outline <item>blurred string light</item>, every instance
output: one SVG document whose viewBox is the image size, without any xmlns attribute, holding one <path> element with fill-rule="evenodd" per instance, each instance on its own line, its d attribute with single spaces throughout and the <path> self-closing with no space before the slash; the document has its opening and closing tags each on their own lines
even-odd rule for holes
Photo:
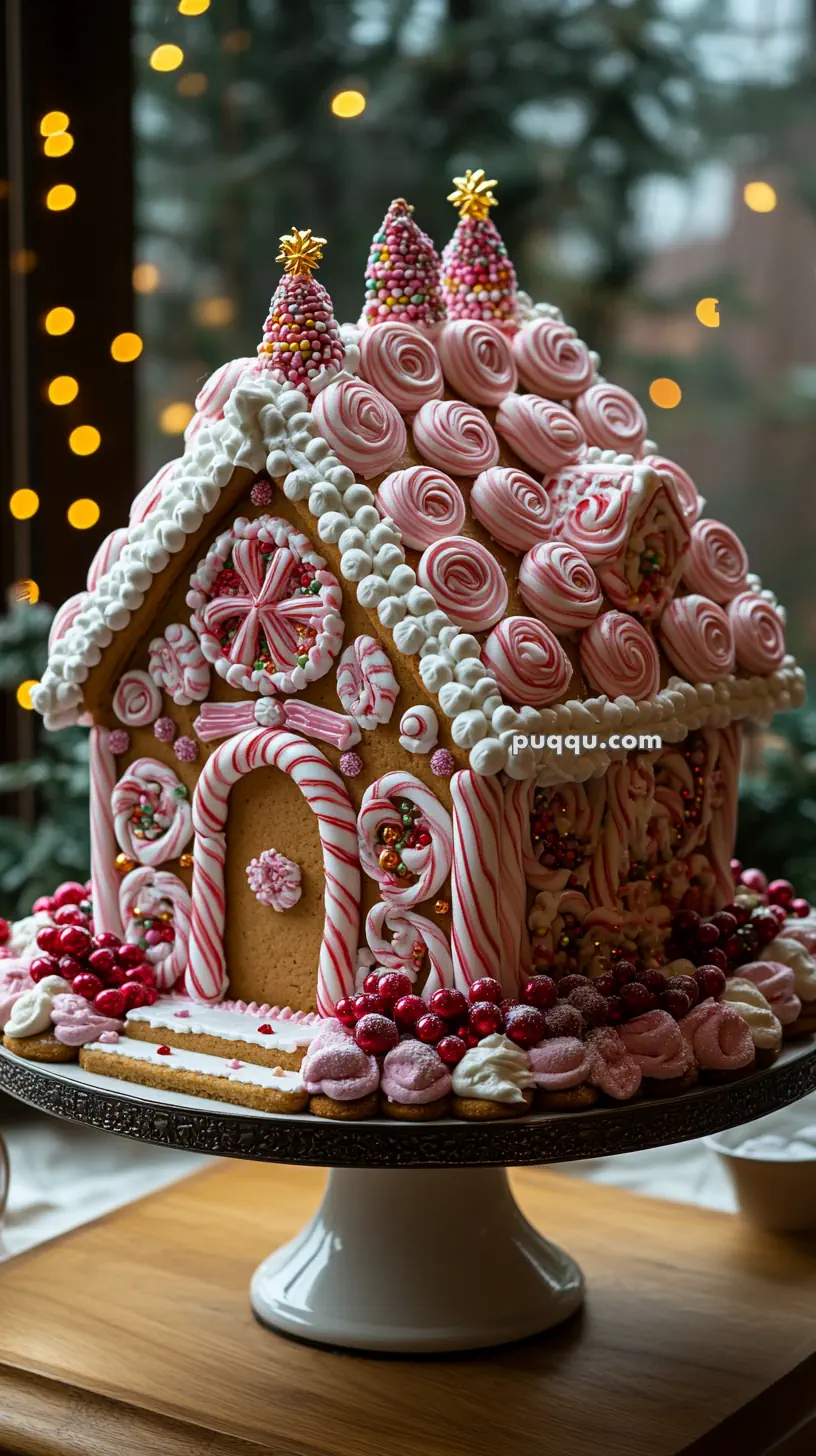
<svg viewBox="0 0 816 1456">
<path fill-rule="evenodd" d="M 186 98 L 194 98 L 199 97 L 206 93 L 208 86 L 208 80 L 205 74 L 200 72 L 191 72 L 179 78 L 177 85 L 178 94 Z"/>
<path fill-rule="evenodd" d="M 59 306 L 52 309 L 46 314 L 44 322 L 45 330 L 49 335 L 58 336 L 66 334 L 73 328 L 75 321 L 75 315 L 71 309 Z"/>
<path fill-rule="evenodd" d="M 65 211 L 75 203 L 77 196 L 76 190 L 72 185 L 63 183 L 53 186 L 46 195 L 46 207 L 52 211 Z"/>
<path fill-rule="evenodd" d="M 680 402 L 682 397 L 682 392 L 676 381 L 665 377 L 653 379 L 649 387 L 649 395 L 652 402 L 660 408 L 669 409 L 675 408 Z"/>
<path fill-rule="evenodd" d="M 40 589 L 38 583 L 31 579 L 23 579 L 14 583 L 11 589 L 13 598 L 17 603 L 36 604 L 40 599 Z"/>
<path fill-rule="evenodd" d="M 158 422 L 161 432 L 168 435 L 179 435 L 183 433 L 194 412 L 189 403 L 182 401 L 175 401 L 164 407 L 159 414 Z"/>
<path fill-rule="evenodd" d="M 82 530 L 91 528 L 98 522 L 101 512 L 97 502 L 89 498 L 80 498 L 71 503 L 67 511 L 67 518 L 70 525 L 75 529 Z"/>
<path fill-rule="evenodd" d="M 171 72 L 177 69 L 182 63 L 184 59 L 184 52 L 177 44 L 162 44 L 155 48 L 149 56 L 149 66 L 157 72 Z"/>
<path fill-rule="evenodd" d="M 50 137 L 66 131 L 70 123 L 70 119 L 66 112 L 55 110 L 47 113 L 40 120 L 40 134 L 44 137 Z"/>
<path fill-rule="evenodd" d="M 9 258 L 9 267 L 12 272 L 19 275 L 24 275 L 32 272 L 37 264 L 37 256 L 34 250 L 24 248 L 13 251 Z"/>
<path fill-rule="evenodd" d="M 47 395 L 50 402 L 55 405 L 62 406 L 72 403 L 78 395 L 79 387 L 77 380 L 71 375 L 61 375 L 53 378 L 47 388 Z"/>
<path fill-rule="evenodd" d="M 231 298 L 224 296 L 211 296 L 197 300 L 193 306 L 193 317 L 195 322 L 204 327 L 215 328 L 225 327 L 233 321 L 235 314 L 235 307 Z"/>
<path fill-rule="evenodd" d="M 777 204 L 777 195 L 775 189 L 767 182 L 758 180 L 749 182 L 745 186 L 743 194 L 744 201 L 750 210 L 760 213 L 768 213 L 774 210 Z"/>
<path fill-rule="evenodd" d="M 206 12 L 209 8 L 211 0 L 178 0 L 177 8 L 180 14 L 187 16 L 197 16 Z"/>
<path fill-rule="evenodd" d="M 235 29 L 225 33 L 221 41 L 221 47 L 225 54 L 242 54 L 251 48 L 253 41 L 252 33 L 246 29 Z"/>
<path fill-rule="evenodd" d="M 29 679 L 20 683 L 16 691 L 16 699 L 19 706 L 26 710 L 33 710 L 32 693 L 39 685 L 39 681 L 35 679 Z"/>
<path fill-rule="evenodd" d="M 334 115 L 346 119 L 358 116 L 365 110 L 367 102 L 365 97 L 360 91 L 351 89 L 338 92 L 333 97 L 330 104 Z"/>
<path fill-rule="evenodd" d="M 96 427 L 89 425 L 81 425 L 74 428 L 71 432 L 68 439 L 69 447 L 74 454 L 81 456 L 87 456 L 96 452 L 101 442 L 101 434 Z"/>
<path fill-rule="evenodd" d="M 44 153 L 47 157 L 56 158 L 66 155 L 74 148 L 74 137 L 68 132 L 61 132 L 45 137 L 43 148 Z"/>
<path fill-rule="evenodd" d="M 132 285 L 135 291 L 141 293 L 150 293 L 157 289 L 161 280 L 161 275 L 157 266 L 149 262 L 144 262 L 136 265 L 132 272 Z"/>
<path fill-rule="evenodd" d="M 132 362 L 139 357 L 143 349 L 143 341 L 138 334 L 131 332 L 124 332 L 117 335 L 112 341 L 110 348 L 111 355 L 116 362 Z"/>
<path fill-rule="evenodd" d="M 699 322 L 709 328 L 718 328 L 720 324 L 720 316 L 718 310 L 718 300 L 713 297 L 707 297 L 699 300 L 696 306 L 696 316 Z"/>
<path fill-rule="evenodd" d="M 32 518 L 36 513 L 39 507 L 39 498 L 36 492 L 29 488 L 22 488 L 15 491 L 10 498 L 9 507 L 11 514 L 16 520 L 26 520 Z"/>
</svg>

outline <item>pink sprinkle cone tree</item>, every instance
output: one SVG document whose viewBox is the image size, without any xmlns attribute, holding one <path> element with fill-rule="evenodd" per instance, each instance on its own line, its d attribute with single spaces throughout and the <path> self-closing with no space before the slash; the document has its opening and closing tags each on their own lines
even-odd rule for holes
<svg viewBox="0 0 816 1456">
<path fill-rule="evenodd" d="M 375 324 L 393 320 L 420 326 L 428 326 L 443 320 L 445 312 L 440 291 L 440 260 L 432 241 L 419 227 L 412 215 L 413 209 L 403 198 L 393 200 L 371 244 L 365 278 L 366 291 L 364 317 L 366 323 Z"/>
<path fill-rule="evenodd" d="M 460 221 L 442 256 L 442 291 L 448 318 L 453 319 L 477 319 L 512 329 L 517 325 L 517 281 L 514 267 L 500 234 L 489 216 L 489 209 L 498 203 L 492 191 L 495 181 L 486 179 L 483 169 L 473 172 L 468 169 L 464 177 L 454 178 L 455 190 L 447 197 L 460 211 Z"/>
<path fill-rule="evenodd" d="M 330 296 L 327 291 L 311 274 L 319 264 L 325 239 L 313 237 L 310 229 L 293 229 L 291 234 L 280 237 L 281 251 L 276 260 L 284 263 L 284 272 L 272 299 L 258 351 L 262 363 L 278 382 L 304 387 L 315 395 L 343 366 L 345 353 Z"/>
</svg>

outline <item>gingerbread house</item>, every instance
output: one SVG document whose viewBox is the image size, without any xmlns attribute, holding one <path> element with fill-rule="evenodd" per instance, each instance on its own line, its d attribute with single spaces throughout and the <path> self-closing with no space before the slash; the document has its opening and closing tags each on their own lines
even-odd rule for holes
<svg viewBox="0 0 816 1456">
<path fill-rule="evenodd" d="M 47 669 L 33 698 L 49 729 L 80 721 L 91 725 L 94 925 L 147 945 L 160 990 L 176 987 L 195 1001 L 263 1003 L 328 1016 L 374 965 L 406 971 L 418 991 L 496 978 L 511 996 L 533 967 L 558 966 L 600 975 L 621 955 L 660 965 L 673 912 L 685 905 L 707 914 L 731 901 L 741 723 L 800 702 L 803 676 L 785 650 L 784 613 L 754 575 L 735 533 L 703 515 L 703 501 L 683 468 L 659 454 L 638 401 L 600 374 L 600 362 L 552 306 L 524 296 L 491 216 L 492 182 L 468 172 L 452 194 L 461 219 L 441 262 L 404 201 L 393 202 L 372 244 L 361 323 L 338 327 L 327 292 L 313 276 L 323 242 L 298 229 L 282 241 L 283 273 L 257 355 L 226 363 L 200 391 L 181 457 L 164 466 L 134 500 L 129 523 L 102 543 L 83 590 L 56 614 Z"/>
</svg>

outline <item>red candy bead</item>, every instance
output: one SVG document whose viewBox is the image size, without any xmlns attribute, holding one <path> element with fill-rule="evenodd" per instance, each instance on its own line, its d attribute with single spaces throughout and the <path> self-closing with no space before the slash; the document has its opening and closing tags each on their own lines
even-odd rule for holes
<svg viewBox="0 0 816 1456">
<path fill-rule="evenodd" d="M 775 920 L 777 927 L 777 933 L 783 927 L 787 917 L 787 913 L 784 907 L 780 905 L 771 903 L 763 908 L 765 913 L 772 916 Z"/>
<path fill-rule="evenodd" d="M 55 907 L 53 897 L 47 896 L 41 896 L 36 899 L 32 907 L 32 914 L 43 913 L 52 913 Z"/>
<path fill-rule="evenodd" d="M 383 1004 L 379 997 L 365 992 L 361 992 L 353 998 L 356 1020 L 358 1021 L 367 1014 L 383 1014 Z"/>
<path fill-rule="evenodd" d="M 381 972 L 378 970 L 372 970 L 365 977 L 362 988 L 364 992 L 373 995 L 377 995 Z"/>
<path fill-rule="evenodd" d="M 680 937 L 687 937 L 693 935 L 700 925 L 700 915 L 692 909 L 679 909 L 672 919 L 672 928 L 675 934 Z"/>
<path fill-rule="evenodd" d="M 339 999 L 335 1005 L 334 1012 L 335 1017 L 346 1027 L 353 1027 L 356 1022 L 356 1016 L 352 997 L 345 996 Z"/>
<path fill-rule="evenodd" d="M 613 974 L 608 972 L 592 981 L 592 988 L 599 994 L 606 998 L 617 995 L 617 983 Z"/>
<path fill-rule="evenodd" d="M 420 1016 L 415 1025 L 415 1036 L 424 1043 L 433 1045 L 438 1044 L 447 1032 L 447 1026 L 441 1017 L 432 1012 L 428 1012 L 424 1015 Z"/>
<path fill-rule="evenodd" d="M 720 931 L 716 925 L 712 922 L 706 922 L 699 925 L 695 935 L 695 940 L 697 944 L 704 949 L 709 949 L 720 943 Z"/>
<path fill-rule="evenodd" d="M 166 1055 L 168 1056 L 172 1054 L 171 1048 L 165 1045 L 161 1045 L 156 1048 L 157 1054 L 162 1055 Z"/>
<path fill-rule="evenodd" d="M 801 897 L 795 897 L 790 903 L 788 907 L 790 915 L 797 918 L 804 918 L 810 914 L 811 908 L 810 903 L 805 899 Z"/>
<path fill-rule="evenodd" d="M 80 910 L 78 906 L 72 904 L 53 910 L 53 917 L 55 924 L 61 927 L 72 925 L 85 926 L 88 922 L 88 917 Z"/>
<path fill-rule="evenodd" d="M 607 1025 L 616 1025 L 623 1021 L 625 1016 L 625 1007 L 619 995 L 615 995 L 606 998 Z"/>
<path fill-rule="evenodd" d="M 549 975 L 536 975 L 527 981 L 524 990 L 524 1001 L 530 1005 L 545 1010 L 554 1005 L 558 997 L 558 987 L 555 981 Z"/>
<path fill-rule="evenodd" d="M 99 977 L 91 972 L 83 971 L 76 975 L 71 982 L 72 991 L 77 995 L 81 996 L 90 1001 L 94 1001 L 96 996 L 102 992 L 104 988 L 103 983 Z"/>
<path fill-rule="evenodd" d="M 159 1000 L 159 991 L 154 987 L 149 986 L 145 988 L 147 999 L 147 1005 L 153 1005 Z"/>
<path fill-rule="evenodd" d="M 724 973 L 728 971 L 728 959 L 724 951 L 716 946 L 714 949 L 707 952 L 703 963 L 706 965 L 712 965 L 719 969 Z"/>
<path fill-rule="evenodd" d="M 117 949 L 121 944 L 121 938 L 113 932 L 107 931 L 100 931 L 94 935 L 94 948 L 108 948 Z"/>
<path fill-rule="evenodd" d="M 612 967 L 611 973 L 614 977 L 617 986 L 622 986 L 632 981 L 637 973 L 637 967 L 635 963 L 629 960 L 621 960 Z"/>
<path fill-rule="evenodd" d="M 505 1027 L 506 1035 L 518 1045 L 526 1049 L 533 1047 L 545 1038 L 546 1024 L 543 1012 L 535 1005 L 525 1005 L 513 1008 L 507 1013 Z"/>
<path fill-rule="evenodd" d="M 63 955 L 58 962 L 58 973 L 68 980 L 71 981 L 85 969 L 84 963 L 74 956 L 68 955 Z"/>
<path fill-rule="evenodd" d="M 749 922 L 757 934 L 760 944 L 766 944 L 778 934 L 779 927 L 775 916 L 766 909 L 756 911 Z"/>
<path fill-rule="evenodd" d="M 687 1014 L 691 1008 L 692 1002 L 689 996 L 681 989 L 670 986 L 661 994 L 659 1000 L 660 1008 L 678 1020 Z"/>
<path fill-rule="evenodd" d="M 412 988 L 412 983 L 407 973 L 396 971 L 390 971 L 379 976 L 377 993 L 385 1005 L 390 1009 L 402 997 L 411 994 Z"/>
<path fill-rule="evenodd" d="M 729 912 L 725 910 L 721 910 L 712 915 L 710 923 L 716 927 L 722 937 L 728 938 L 737 930 L 739 922 L 737 918 Z"/>
<path fill-rule="evenodd" d="M 130 967 L 123 973 L 125 981 L 136 981 L 146 985 L 155 985 L 155 968 L 148 962 L 144 961 L 138 965 Z"/>
<path fill-rule="evenodd" d="M 710 998 L 719 999 L 725 989 L 726 981 L 726 976 L 723 970 L 715 965 L 707 964 L 696 969 L 694 977 L 699 989 L 700 999 Z"/>
<path fill-rule="evenodd" d="M 498 981 L 492 978 L 481 978 L 471 984 L 468 994 L 469 1000 L 472 1005 L 478 1002 L 492 1002 L 498 1004 L 504 997 L 504 992 Z"/>
<path fill-rule="evenodd" d="M 59 969 L 57 961 L 53 957 L 47 956 L 32 958 L 28 968 L 31 979 L 36 983 L 48 976 L 52 975 L 59 974 Z"/>
<path fill-rule="evenodd" d="M 743 873 L 743 867 L 742 862 L 738 859 L 732 858 L 730 862 L 730 867 L 731 873 L 735 880 L 739 882 Z"/>
<path fill-rule="evenodd" d="M 124 999 L 126 1010 L 133 1010 L 148 1005 L 148 995 L 147 988 L 137 981 L 129 981 L 122 986 L 121 993 Z"/>
<path fill-rule="evenodd" d="M 64 882 L 55 891 L 52 898 L 55 907 L 60 908 L 67 905 L 78 904 L 87 899 L 88 892 L 85 885 L 75 882 Z"/>
<path fill-rule="evenodd" d="M 144 959 L 144 950 L 139 946 L 132 943 L 122 943 L 118 949 L 117 954 L 117 959 L 120 966 L 125 969 L 142 963 Z"/>
<path fill-rule="evenodd" d="M 568 996 L 576 989 L 590 985 L 590 978 L 580 973 L 572 973 L 562 977 L 558 984 L 558 995 L 563 998 Z"/>
<path fill-rule="evenodd" d="M 468 1008 L 467 1000 L 462 992 L 453 988 L 444 987 L 433 992 L 429 999 L 429 1005 L 430 1011 L 440 1016 L 447 1022 L 459 1022 L 467 1016 Z"/>
<path fill-rule="evenodd" d="M 504 1024 L 504 1018 L 500 1008 L 494 1001 L 484 1000 L 471 1005 L 469 1016 L 469 1024 L 471 1029 L 477 1036 L 484 1037 L 502 1031 Z M 473 985 L 483 983 L 478 982 Z"/>
<path fill-rule="evenodd" d="M 118 1018 L 122 1016 L 126 1008 L 125 998 L 121 990 L 114 988 L 109 988 L 99 992 L 94 999 L 94 1008 L 102 1015 L 113 1018 Z"/>
<path fill-rule="evenodd" d="M 658 1004 L 658 999 L 648 987 L 637 980 L 621 987 L 619 995 L 621 1001 L 629 1014 L 636 1016 L 657 1008 Z"/>
<path fill-rule="evenodd" d="M 257 1029 L 258 1033 L 264 1035 L 270 1035 L 274 1034 L 274 1030 L 271 1024 L 267 1023 L 260 1024 Z"/>
<path fill-rule="evenodd" d="M 666 984 L 666 989 L 678 989 L 688 996 L 692 1007 L 696 1005 L 701 998 L 699 985 L 694 975 L 679 975 L 671 978 Z"/>
<path fill-rule="evenodd" d="M 364 1052 L 373 1055 L 383 1054 L 398 1044 L 399 1032 L 394 1022 L 381 1014 L 374 1013 L 365 1015 L 355 1024 L 354 1037 L 357 1044 Z"/>
<path fill-rule="evenodd" d="M 658 995 L 664 991 L 667 983 L 666 978 L 661 971 L 653 968 L 637 972 L 636 980 Z"/>
<path fill-rule="evenodd" d="M 85 958 L 91 950 L 91 938 L 87 931 L 79 926 L 72 925 L 61 928 L 58 932 L 58 948 L 62 953 L 73 955 L 79 958 Z"/>
<path fill-rule="evenodd" d="M 53 953 L 57 951 L 58 945 L 58 938 L 61 932 L 57 927 L 47 926 L 40 929 L 37 934 L 36 941 L 38 948 L 47 953 Z"/>
<path fill-rule="evenodd" d="M 767 890 L 768 899 L 772 903 L 787 907 L 795 897 L 795 890 L 791 883 L 783 879 L 777 879 L 769 883 Z"/>
<path fill-rule="evenodd" d="M 768 882 L 766 877 L 762 871 L 756 868 L 748 868 L 741 871 L 740 882 L 742 886 L 758 894 L 763 895 L 768 891 Z"/>
<path fill-rule="evenodd" d="M 0 946 L 5 946 L 9 941 L 11 933 L 11 928 L 9 922 L 4 918 L 0 916 Z"/>
<path fill-rule="evenodd" d="M 113 949 L 104 947 L 92 950 L 88 957 L 88 965 L 99 975 L 105 976 L 116 966 L 116 956 Z"/>
<path fill-rule="evenodd" d="M 465 1056 L 467 1049 L 466 1041 L 459 1035 L 445 1035 L 438 1043 L 436 1049 L 440 1057 L 447 1066 L 455 1066 Z"/>
<path fill-rule="evenodd" d="M 393 1016 L 399 1028 L 404 1031 L 413 1031 L 419 1019 L 427 1013 L 428 1007 L 421 997 L 415 994 L 411 994 L 400 998 L 393 1007 Z"/>
</svg>

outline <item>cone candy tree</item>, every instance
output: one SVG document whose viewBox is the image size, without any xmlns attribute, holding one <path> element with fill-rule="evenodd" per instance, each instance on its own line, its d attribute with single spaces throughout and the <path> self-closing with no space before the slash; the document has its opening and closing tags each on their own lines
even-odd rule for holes
<svg viewBox="0 0 816 1456">
<path fill-rule="evenodd" d="M 474 172 L 468 169 L 463 177 L 454 177 L 454 191 L 447 197 L 459 211 L 460 221 L 442 256 L 442 292 L 448 317 L 478 319 L 511 328 L 517 324 L 517 282 L 514 268 L 500 234 L 489 216 L 489 209 L 498 204 L 492 189 L 496 184 L 495 179 L 486 179 L 483 168 Z"/>
<path fill-rule="evenodd" d="M 262 365 L 271 370 L 276 381 L 305 387 L 314 395 L 343 367 L 344 350 L 331 299 L 326 289 L 311 276 L 321 260 L 325 239 L 312 236 L 311 229 L 295 229 L 280 238 L 281 250 L 275 261 L 284 263 L 284 273 L 273 296 L 258 352 Z"/>
<path fill-rule="evenodd" d="M 380 227 L 372 239 L 366 271 L 364 317 L 366 323 L 374 324 L 395 320 L 421 326 L 431 325 L 444 319 L 445 311 L 440 291 L 440 259 L 430 238 L 419 227 L 412 216 L 413 208 L 402 197 L 391 202 Z"/>
</svg>

